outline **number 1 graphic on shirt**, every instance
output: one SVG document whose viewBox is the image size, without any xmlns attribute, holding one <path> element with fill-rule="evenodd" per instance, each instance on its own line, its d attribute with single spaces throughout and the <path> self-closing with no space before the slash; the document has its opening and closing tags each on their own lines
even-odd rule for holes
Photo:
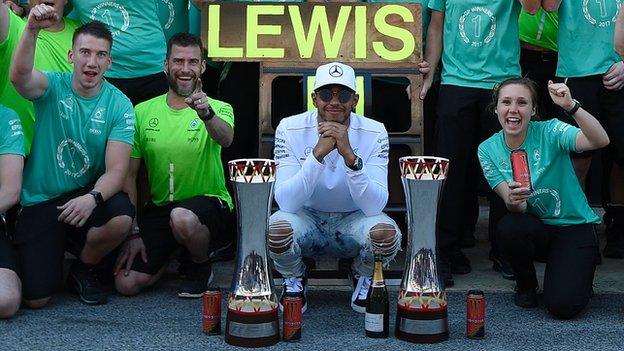
<svg viewBox="0 0 624 351">
<path fill-rule="evenodd" d="M 481 32 L 481 23 L 482 21 L 481 16 L 476 15 L 472 20 L 472 21 L 475 25 L 474 30 L 474 35 L 477 39 L 480 36 Z"/>
<path fill-rule="evenodd" d="M 110 28 L 111 27 L 113 26 L 113 22 L 112 17 L 110 14 L 110 12 L 107 8 L 102 14 L 101 16 L 103 20 L 103 22 L 107 24 Z"/>
<path fill-rule="evenodd" d="M 608 17 L 607 16 L 606 5 L 606 1 L 604 0 L 595 0 L 598 5 L 599 5 L 600 9 L 600 14 L 602 18 Z"/>
</svg>

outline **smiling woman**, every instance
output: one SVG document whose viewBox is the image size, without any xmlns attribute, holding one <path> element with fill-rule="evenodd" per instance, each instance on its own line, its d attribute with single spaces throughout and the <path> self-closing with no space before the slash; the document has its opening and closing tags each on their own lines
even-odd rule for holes
<svg viewBox="0 0 624 351">
<path fill-rule="evenodd" d="M 604 147 L 609 141 L 606 132 L 592 115 L 581 108 L 579 103 L 573 99 L 567 85 L 550 83 L 548 87 L 553 102 L 566 111 L 579 125 L 580 129 L 555 119 L 542 122 L 533 122 L 530 118 L 536 114 L 537 94 L 534 82 L 527 78 L 511 78 L 501 83 L 493 92 L 492 106 L 503 129 L 479 145 L 478 156 L 485 176 L 490 186 L 504 202 L 510 212 L 499 221 L 496 230 L 496 237 L 503 258 L 510 262 L 517 282 L 517 289 L 514 299 L 515 304 L 523 308 L 536 307 L 538 302 L 536 292 L 538 284 L 533 263 L 534 257 L 547 257 L 547 265 L 543 288 L 546 307 L 556 317 L 565 319 L 571 318 L 581 312 L 589 300 L 598 250 L 594 227 L 600 220 L 589 206 L 577 179 L 569 156 L 569 152 L 578 152 Z M 511 154 L 519 150 L 523 151 L 529 173 L 530 184 L 521 184 L 515 180 L 516 167 L 512 167 Z"/>
</svg>

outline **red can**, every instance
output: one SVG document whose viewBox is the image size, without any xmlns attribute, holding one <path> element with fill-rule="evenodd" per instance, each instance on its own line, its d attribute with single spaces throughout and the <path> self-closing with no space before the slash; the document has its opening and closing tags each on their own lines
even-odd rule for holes
<svg viewBox="0 0 624 351">
<path fill-rule="evenodd" d="M 221 335 L 221 310 L 222 292 L 218 289 L 211 289 L 203 293 L 202 299 L 203 301 L 203 333 L 210 335 Z"/>
<path fill-rule="evenodd" d="M 469 290 L 467 297 L 467 316 L 466 335 L 468 338 L 477 339 L 484 338 L 485 332 L 485 321 L 486 303 L 483 291 L 479 290 Z"/>
<path fill-rule="evenodd" d="M 528 158 L 527 154 L 525 150 L 520 149 L 512 151 L 510 156 L 511 162 L 513 179 L 521 184 L 521 187 L 528 188 L 532 190 L 531 178 L 529 166 Z"/>
<path fill-rule="evenodd" d="M 297 341 L 301 339 L 302 317 L 302 297 L 293 297 L 285 296 L 282 301 L 284 310 L 283 315 L 283 341 Z"/>
</svg>

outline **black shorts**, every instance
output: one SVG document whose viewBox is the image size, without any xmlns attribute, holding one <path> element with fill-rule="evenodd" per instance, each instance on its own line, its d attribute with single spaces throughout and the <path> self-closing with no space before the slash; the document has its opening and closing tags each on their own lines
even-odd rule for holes
<svg viewBox="0 0 624 351">
<path fill-rule="evenodd" d="M 19 209 L 19 205 L 17 205 L 10 209 L 5 213 L 0 213 L 0 268 L 4 268 L 17 271 L 17 259 L 12 241 L 14 231 L 16 215 Z"/>
<path fill-rule="evenodd" d="M 572 97 L 578 100 L 584 109 L 593 115 L 601 124 L 605 129 L 610 139 L 609 151 L 614 161 L 620 165 L 624 165 L 624 89 L 617 91 L 608 90 L 603 86 L 602 79 L 602 75 L 594 75 L 585 77 L 569 78 L 566 83 L 570 89 Z M 572 117 L 562 114 L 559 118 L 567 123 L 577 126 L 577 124 Z M 589 157 L 592 153 L 586 153 L 576 154 L 571 154 L 576 157 Z M 563 81 L 560 77 L 558 80 Z"/>
<path fill-rule="evenodd" d="M 131 101 L 134 106 L 155 97 L 165 94 L 169 88 L 167 76 L 164 72 L 157 73 L 145 76 L 133 78 L 106 78 L 106 80 L 112 84 L 126 95 Z"/>
<path fill-rule="evenodd" d="M 227 233 L 228 227 L 233 224 L 233 213 L 229 208 L 226 202 L 216 197 L 202 196 L 197 196 L 190 199 L 161 206 L 157 206 L 150 202 L 145 207 L 143 212 L 138 218 L 138 223 L 140 230 L 140 235 L 145 245 L 148 263 L 143 262 L 140 258 L 135 258 L 131 269 L 135 271 L 153 275 L 157 273 L 169 259 L 174 251 L 180 247 L 173 235 L 170 225 L 170 213 L 176 207 L 188 209 L 198 216 L 200 223 L 208 227 L 212 240 L 221 235 Z"/>
<path fill-rule="evenodd" d="M 87 187 L 35 205 L 23 207 L 17 218 L 16 231 L 13 239 L 19 264 L 17 272 L 22 281 L 22 288 L 24 299 L 31 300 L 49 297 L 60 288 L 66 240 L 84 245 L 88 230 L 93 227 L 100 227 L 115 217 L 124 216 L 134 217 L 135 211 L 126 193 L 120 192 L 116 194 L 95 209 L 83 227 L 77 228 L 58 221 L 60 212 L 57 208 L 73 198 L 87 193 L 92 187 Z"/>
</svg>

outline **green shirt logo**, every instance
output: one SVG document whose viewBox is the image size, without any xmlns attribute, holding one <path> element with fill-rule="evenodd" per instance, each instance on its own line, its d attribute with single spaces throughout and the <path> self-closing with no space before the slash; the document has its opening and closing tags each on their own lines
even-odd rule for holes
<svg viewBox="0 0 624 351">
<path fill-rule="evenodd" d="M 586 20 L 591 24 L 602 28 L 609 27 L 616 21 L 617 14 L 617 10 L 621 5 L 621 0 L 615 0 L 616 4 L 612 4 L 611 1 L 603 0 L 584 0 L 582 5 L 583 9 L 583 14 Z"/>
<path fill-rule="evenodd" d="M 492 12 L 488 9 L 483 7 L 474 7 L 465 11 L 460 18 L 459 25 L 460 36 L 465 43 L 477 47 L 490 43 L 496 32 L 496 18 Z M 484 32 L 487 32 L 487 36 L 482 39 Z"/>
<path fill-rule="evenodd" d="M 114 37 L 127 30 L 130 24 L 130 18 L 127 10 L 123 6 L 111 1 L 107 1 L 96 6 L 91 10 L 91 19 L 100 21 L 106 24 L 111 30 L 112 35 Z M 120 14 L 123 20 L 123 24 L 121 26 L 115 23 L 114 19 L 118 19 Z"/>
</svg>

